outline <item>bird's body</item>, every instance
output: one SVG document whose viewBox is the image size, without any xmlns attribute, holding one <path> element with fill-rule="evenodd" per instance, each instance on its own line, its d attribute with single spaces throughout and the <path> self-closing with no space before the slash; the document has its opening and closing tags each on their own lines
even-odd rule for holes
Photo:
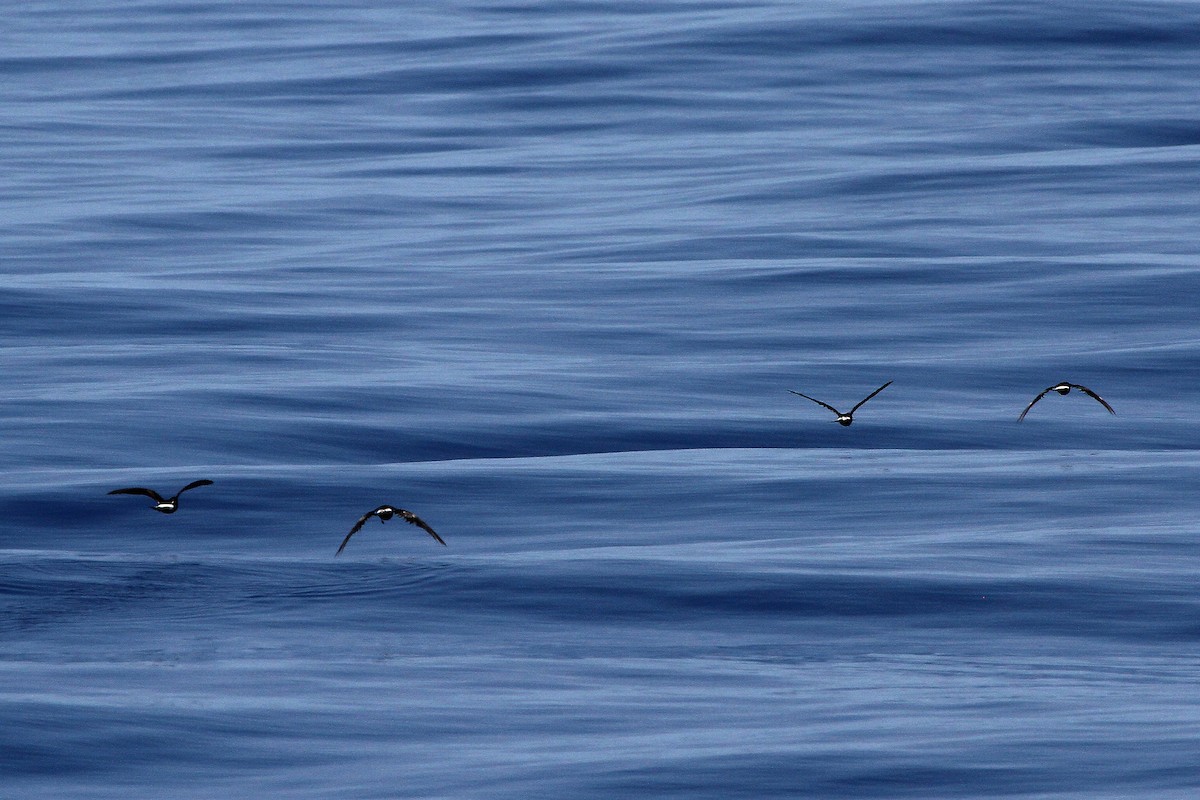
<svg viewBox="0 0 1200 800">
<path fill-rule="evenodd" d="M 202 479 L 190 483 L 181 489 L 172 497 L 165 499 L 154 490 L 140 487 L 124 488 L 111 491 L 107 494 L 113 495 L 118 494 L 130 494 L 146 496 L 155 501 L 153 509 L 165 514 L 173 514 L 178 508 L 178 498 L 184 492 L 200 486 L 211 485 L 214 481 Z"/>
<path fill-rule="evenodd" d="M 852 408 L 848 413 L 841 412 L 832 406 L 822 401 L 799 392 L 792 390 L 788 390 L 792 393 L 805 398 L 831 411 L 836 415 L 836 422 L 843 426 L 849 426 L 853 421 L 853 415 L 859 408 L 892 383 L 894 381 L 889 381 L 876 389 Z"/>
<path fill-rule="evenodd" d="M 421 528 L 428 533 L 431 537 L 444 546 L 446 545 L 445 541 L 426 523 L 414 513 L 403 509 L 388 505 L 383 505 L 363 515 L 355 524 L 342 542 L 335 555 L 340 555 L 353 535 L 359 531 L 371 517 L 376 516 L 384 523 L 395 516 L 399 516 L 409 523 Z"/>
<path fill-rule="evenodd" d="M 1072 389 L 1076 389 L 1098 401 L 1111 414 L 1115 414 L 1115 410 L 1102 398 L 1095 392 L 1084 386 L 1067 382 L 1061 382 L 1052 386 L 1048 387 L 1035 397 L 1021 413 L 1018 418 L 1018 422 L 1022 421 L 1033 406 L 1047 394 L 1052 391 L 1064 396 L 1069 394 Z"/>
</svg>

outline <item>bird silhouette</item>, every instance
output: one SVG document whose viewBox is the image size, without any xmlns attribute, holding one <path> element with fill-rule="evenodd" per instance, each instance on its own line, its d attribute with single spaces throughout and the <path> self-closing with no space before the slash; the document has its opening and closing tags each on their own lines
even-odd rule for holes
<svg viewBox="0 0 1200 800">
<path fill-rule="evenodd" d="M 799 392 L 792 390 L 788 390 L 792 393 L 805 398 L 828 409 L 837 415 L 836 422 L 844 426 L 849 426 L 853 421 L 853 414 L 863 405 L 892 383 L 894 381 L 889 381 L 875 390 L 853 407 L 848 413 L 842 413 L 832 406 L 822 401 Z"/>
<path fill-rule="evenodd" d="M 377 516 L 383 523 L 395 516 L 399 516 L 411 524 L 418 526 L 428 533 L 431 537 L 444 546 L 446 545 L 445 541 L 426 523 L 413 512 L 388 505 L 383 505 L 363 515 L 355 524 L 342 542 L 335 555 L 340 555 L 353 535 L 359 531 L 371 517 Z"/>
<path fill-rule="evenodd" d="M 1093 391 L 1084 386 L 1067 382 L 1061 382 L 1047 388 L 1037 395 L 1021 413 L 1018 418 L 1019 422 L 1023 420 L 1031 408 L 1047 394 L 1052 391 L 1056 392 L 1061 395 L 1067 395 L 1072 389 L 1076 389 L 1093 398 L 1106 408 L 1110 413 L 1115 415 L 1115 411 L 1106 401 Z"/>
<path fill-rule="evenodd" d="M 142 495 L 149 497 L 155 501 L 154 509 L 165 514 L 172 514 L 177 510 L 179 497 L 182 493 L 194 488 L 207 485 L 211 485 L 213 481 L 205 479 L 201 479 L 192 482 L 185 486 L 169 499 L 165 499 L 152 489 L 138 487 L 118 489 L 108 492 L 109 495 L 123 494 Z"/>
</svg>

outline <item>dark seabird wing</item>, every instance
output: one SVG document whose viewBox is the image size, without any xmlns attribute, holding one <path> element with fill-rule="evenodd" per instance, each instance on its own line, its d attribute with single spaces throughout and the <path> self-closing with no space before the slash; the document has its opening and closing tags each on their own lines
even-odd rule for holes
<svg viewBox="0 0 1200 800">
<path fill-rule="evenodd" d="M 409 511 L 401 509 L 396 509 L 396 513 L 408 522 L 421 528 L 424 530 L 437 541 L 445 547 L 446 543 L 431 527 L 415 514 Z"/>
<path fill-rule="evenodd" d="M 1070 386 L 1079 390 L 1101 403 L 1110 413 L 1115 415 L 1115 410 L 1095 392 L 1084 386 L 1076 384 L 1070 384 Z"/>
<path fill-rule="evenodd" d="M 855 405 L 849 413 L 851 417 L 858 409 L 892 383 L 894 381 L 889 381 L 875 390 L 865 398 Z"/>
<path fill-rule="evenodd" d="M 135 488 L 127 488 L 119 489 L 108 492 L 109 495 L 122 494 L 129 494 L 146 496 L 152 499 L 157 503 L 163 503 L 164 499 L 155 491 L 147 488 L 133 487 Z"/>
<path fill-rule="evenodd" d="M 818 400 L 809 396 L 793 390 L 788 391 L 792 393 L 805 398 L 824 407 L 837 415 L 841 416 L 841 412 L 825 402 Z"/>
<path fill-rule="evenodd" d="M 212 485 L 213 481 L 205 479 L 201 479 L 192 482 L 185 486 L 176 494 L 176 498 L 182 493 L 194 488 L 207 485 Z"/>
<path fill-rule="evenodd" d="M 359 531 L 371 517 L 376 515 L 388 506 L 382 506 L 363 515 L 355 524 L 346 536 L 339 547 L 335 555 L 340 555 L 353 535 Z"/>
<path fill-rule="evenodd" d="M 1030 409 L 1048 393 L 1055 387 L 1052 386 L 1048 387 L 1035 397 L 1021 413 L 1018 418 L 1018 422 L 1022 421 Z"/>
</svg>

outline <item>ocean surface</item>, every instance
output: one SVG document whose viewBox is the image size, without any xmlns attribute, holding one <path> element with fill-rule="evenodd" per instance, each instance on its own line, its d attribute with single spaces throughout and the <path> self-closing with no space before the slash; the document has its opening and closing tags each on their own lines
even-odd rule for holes
<svg viewBox="0 0 1200 800">
<path fill-rule="evenodd" d="M 1200 798 L 1200 2 L 485 2 L 67 1 L 23 3 L 0 30 L 0 799 L 175 798 L 1045 798 L 1081 800 Z M 445 548 L 402 520 L 372 520 L 334 557 L 354 521 L 382 503 L 413 510 L 448 542 Z M 172 516 L 112 489 L 148 486 L 166 495 L 201 477 Z M 847 428 L 794 389 L 846 410 L 888 380 Z M 1117 414 L 1077 391 L 1025 405 L 1059 380 L 1091 387 Z"/>
</svg>

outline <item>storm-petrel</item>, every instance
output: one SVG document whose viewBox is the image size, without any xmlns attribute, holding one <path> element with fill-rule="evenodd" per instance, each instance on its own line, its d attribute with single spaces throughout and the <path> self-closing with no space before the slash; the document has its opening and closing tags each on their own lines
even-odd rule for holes
<svg viewBox="0 0 1200 800">
<path fill-rule="evenodd" d="M 832 406 L 824 402 L 809 396 L 793 390 L 788 390 L 792 393 L 798 395 L 818 404 L 828 409 L 837 415 L 836 422 L 844 426 L 849 426 L 853 420 L 853 415 L 858 409 L 893 382 L 889 381 L 879 387 L 853 407 L 848 413 L 842 413 Z"/>
<path fill-rule="evenodd" d="M 109 492 L 110 495 L 123 494 L 143 495 L 149 497 L 155 501 L 154 509 L 165 514 L 172 514 L 177 510 L 179 497 L 182 493 L 194 488 L 207 485 L 211 485 L 214 481 L 202 479 L 190 483 L 182 488 L 172 497 L 165 500 L 154 490 L 139 487 L 118 489 Z"/>
<path fill-rule="evenodd" d="M 1110 413 L 1115 415 L 1114 409 L 1103 399 L 1093 391 L 1084 386 L 1067 382 L 1062 382 L 1045 389 L 1036 397 L 1030 403 L 1021 413 L 1018 418 L 1019 422 L 1023 420 L 1030 409 L 1048 393 L 1052 391 L 1059 393 L 1061 395 L 1067 395 L 1072 389 L 1076 389 L 1093 398 L 1106 408 Z"/>
<path fill-rule="evenodd" d="M 378 516 L 381 522 L 385 522 L 393 517 L 398 515 L 406 521 L 423 529 L 434 539 L 445 547 L 445 542 L 428 524 L 412 512 L 388 505 L 383 505 L 362 516 L 353 527 L 342 542 L 335 555 L 339 555 L 346 546 L 351 537 L 362 528 L 367 521 L 373 516 Z"/>
</svg>

